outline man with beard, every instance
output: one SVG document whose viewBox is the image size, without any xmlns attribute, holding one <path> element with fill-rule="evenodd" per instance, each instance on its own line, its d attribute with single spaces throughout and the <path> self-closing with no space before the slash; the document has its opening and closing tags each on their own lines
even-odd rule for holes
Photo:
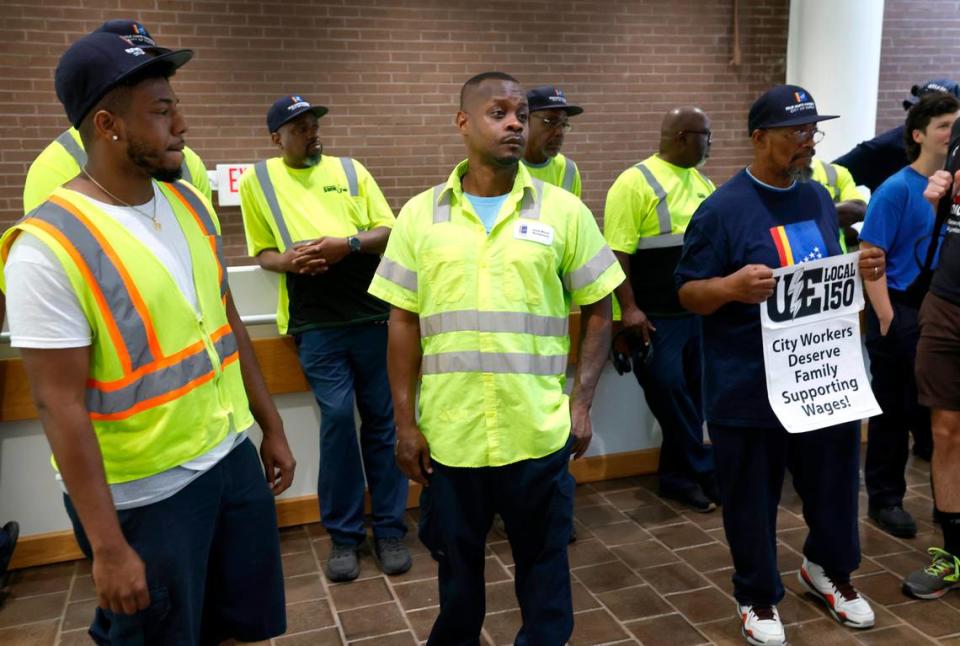
<svg viewBox="0 0 960 646">
<path fill-rule="evenodd" d="M 523 163 L 532 177 L 562 188 L 572 193 L 578 197 L 582 197 L 582 187 L 579 169 L 573 161 L 560 153 L 567 132 L 571 129 L 570 118 L 583 113 L 583 108 L 568 103 L 564 92 L 559 88 L 552 86 L 543 86 L 529 91 L 527 95 L 530 116 L 529 129 Z"/>
<path fill-rule="evenodd" d="M 799 576 L 801 585 L 826 604 L 833 617 L 848 627 L 867 628 L 876 622 L 871 606 L 852 586 L 849 575 L 858 568 L 860 556 L 857 515 L 859 472 L 859 423 L 855 422 L 789 436 L 771 408 L 766 388 L 759 307 L 775 290 L 772 269 L 841 253 L 836 211 L 826 191 L 815 183 L 803 181 L 821 135 L 815 123 L 835 117 L 819 115 L 813 99 L 802 87 L 783 85 L 774 87 L 756 100 L 749 111 L 748 128 L 754 151 L 753 161 L 703 202 L 687 228 L 682 256 L 676 272 L 680 304 L 703 317 L 704 396 L 705 414 L 714 449 L 722 503 L 725 534 L 734 560 L 734 591 L 743 633 L 749 644 L 785 644 L 785 634 L 776 606 L 785 593 L 777 568 L 776 539 L 777 509 L 786 468 L 790 468 L 809 531 Z M 859 264 L 865 278 L 873 280 L 882 276 L 885 255 L 877 248 L 861 251 Z"/>
<path fill-rule="evenodd" d="M 54 190 L 79 174 L 87 159 L 84 144 L 76 128 L 72 127 L 63 132 L 42 151 L 29 167 L 23 190 L 23 201 L 24 213 L 28 213 L 41 204 Z M 115 33 L 126 38 L 132 46 L 138 46 L 146 50 L 158 47 L 146 28 L 138 22 L 126 19 L 117 19 L 104 22 L 95 32 Z M 200 191 L 208 200 L 212 199 L 206 168 L 198 155 L 185 145 L 181 167 L 181 177 Z"/>
<path fill-rule="evenodd" d="M 367 483 L 371 492 L 374 550 L 383 571 L 393 576 L 407 571 L 413 562 L 403 541 L 408 484 L 394 461 L 395 429 L 386 365 L 388 305 L 366 293 L 394 223 L 394 215 L 371 174 L 356 160 L 323 155 L 318 121 L 328 110 L 295 94 L 279 98 L 267 113 L 267 127 L 281 155 L 256 164 L 241 176 L 239 192 L 249 252 L 265 270 L 281 273 L 277 319 L 279 333 L 293 335 L 302 367 L 321 411 L 318 492 L 321 521 L 333 540 L 325 571 L 331 581 L 349 581 L 359 576 L 359 549 L 367 540 L 364 524 L 364 494 Z M 362 419 L 358 442 L 354 413 L 354 401 Z"/>
<path fill-rule="evenodd" d="M 681 502 L 700 512 L 712 511 L 720 499 L 715 485 L 712 449 L 704 444 L 701 392 L 700 319 L 681 308 L 672 276 L 682 249 L 684 231 L 697 208 L 715 189 L 713 183 L 698 171 L 709 155 L 711 136 L 709 117 L 696 107 L 674 108 L 664 116 L 661 126 L 659 152 L 621 173 L 607 194 L 604 216 L 604 234 L 628 278 L 615 290 L 625 329 L 653 347 L 646 362 L 637 361 L 632 367 L 650 408 L 661 427 L 663 436 L 658 471 L 660 496 Z"/>
<path fill-rule="evenodd" d="M 236 310 L 226 279 L 219 224 L 207 199 L 179 177 L 186 126 L 168 78 L 193 56 L 191 50 L 146 50 L 112 33 L 93 33 L 77 41 L 63 54 L 54 76 L 57 94 L 89 155 L 82 172 L 4 234 L 0 247 L 8 289 L 7 306 L 12 345 L 20 349 L 35 401 L 66 493 L 64 501 L 80 546 L 90 558 L 99 606 L 89 633 L 98 643 L 187 644 L 266 640 L 285 631 L 284 593 L 274 497 L 289 487 L 295 467 L 279 415 L 266 389 L 248 336 Z M 264 433 L 260 451 L 266 480 L 247 432 L 256 420 Z"/>
<path fill-rule="evenodd" d="M 516 566 L 516 592 L 524 621 L 515 641 L 519 644 L 565 644 L 572 633 L 573 615 L 567 544 L 572 525 L 573 488 L 567 467 L 569 456 L 580 457 L 587 450 L 592 434 L 589 412 L 610 342 L 610 292 L 624 277 L 588 209 L 573 194 L 531 177 L 522 163 L 528 114 L 527 96 L 514 78 L 499 71 L 471 77 L 463 87 L 456 122 L 467 148 L 467 159 L 454 169 L 447 181 L 412 198 L 404 207 L 369 291 L 392 304 L 388 362 L 398 430 L 397 459 L 403 472 L 424 486 L 420 502 L 420 537 L 438 563 L 440 611 L 427 642 L 432 645 L 477 644 L 485 614 L 484 543 L 495 512 L 503 518 Z M 581 306 L 582 335 L 574 385 L 569 399 L 563 388 L 569 353 L 568 320 L 571 301 Z"/>
<path fill-rule="evenodd" d="M 885 277 L 865 286 L 870 305 L 866 313 L 866 345 L 869 353 L 873 392 L 883 412 L 869 420 L 868 443 L 864 472 L 869 501 L 869 517 L 883 530 L 897 537 L 911 538 L 917 534 L 917 526 L 911 514 L 902 507 L 906 486 L 904 472 L 909 454 L 909 435 L 911 430 L 918 439 L 931 437 L 929 409 L 919 404 L 913 369 L 919 337 L 918 318 L 922 295 L 910 286 L 919 276 L 933 236 L 935 214 L 923 195 L 928 177 L 944 166 L 952 126 L 960 109 L 960 102 L 950 94 L 936 92 L 926 96 L 910 109 L 905 122 L 906 154 L 911 163 L 887 179 L 872 196 L 860 236 L 862 248 L 878 247 L 884 250 L 888 263 Z"/>
</svg>

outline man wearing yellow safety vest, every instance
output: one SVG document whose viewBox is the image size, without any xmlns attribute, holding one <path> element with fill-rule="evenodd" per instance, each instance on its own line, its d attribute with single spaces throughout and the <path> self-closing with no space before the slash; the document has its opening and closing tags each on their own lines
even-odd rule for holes
<svg viewBox="0 0 960 646">
<path fill-rule="evenodd" d="M 674 499 L 702 512 L 712 511 L 720 501 L 714 478 L 714 462 L 711 448 L 704 444 L 702 405 L 700 391 L 701 367 L 700 319 L 681 308 L 672 276 L 682 249 L 684 231 L 697 208 L 716 188 L 698 169 L 708 158 L 711 136 L 709 117 L 697 108 L 686 107 L 670 110 L 662 120 L 659 152 L 621 173 L 608 192 L 604 216 L 604 234 L 628 278 L 615 290 L 622 312 L 623 326 L 651 347 L 645 361 L 636 360 L 631 367 L 663 432 L 659 463 L 659 492 L 662 497 Z"/>
<path fill-rule="evenodd" d="M 527 95 L 530 116 L 526 148 L 522 162 L 526 167 L 531 177 L 560 187 L 580 197 L 582 193 L 581 179 L 579 169 L 573 161 L 560 153 L 567 132 L 571 129 L 570 118 L 583 112 L 583 108 L 568 103 L 564 91 L 551 85 L 530 90 Z"/>
<path fill-rule="evenodd" d="M 19 349 L 65 494 L 65 505 L 81 548 L 90 559 L 99 604 L 89 633 L 99 644 L 191 644 L 266 640 L 285 631 L 284 593 L 274 497 L 290 486 L 295 466 L 278 413 L 271 400 L 227 284 L 218 219 L 206 199 L 189 184 L 178 180 L 186 125 L 168 79 L 193 53 L 150 47 L 112 33 L 91 33 L 73 44 L 62 57 L 55 73 L 56 93 L 89 154 L 83 171 L 3 235 L 0 247 L 6 281 L 11 344 Z M 260 454 L 266 477 L 247 433 L 256 420 L 263 432 Z"/>
<path fill-rule="evenodd" d="M 28 213 L 44 202 L 53 191 L 78 175 L 88 159 L 83 142 L 76 128 L 71 127 L 60 134 L 46 147 L 30 165 L 23 190 L 24 213 Z M 200 157 L 186 145 L 183 150 L 183 160 L 180 167 L 180 178 L 193 185 L 210 201 L 211 191 L 206 169 Z M 144 26 L 138 22 L 126 19 L 105 21 L 96 31 L 117 34 L 130 40 L 133 45 L 153 48 L 158 46 Z M 142 154 L 135 151 L 135 155 Z"/>
<path fill-rule="evenodd" d="M 516 643 L 565 644 L 574 626 L 566 544 L 572 527 L 573 485 L 566 466 L 571 453 L 577 459 L 587 450 L 592 433 L 589 411 L 610 340 L 610 292 L 624 277 L 588 209 L 573 194 L 531 177 L 521 161 L 529 116 L 526 94 L 514 78 L 498 71 L 474 76 L 462 87 L 456 122 L 469 156 L 443 183 L 412 198 L 402 210 L 369 292 L 391 303 L 388 363 L 398 431 L 397 460 L 403 472 L 421 484 L 419 536 L 439 565 L 440 610 L 427 643 L 432 645 L 477 644 L 484 617 L 484 540 L 496 512 L 503 518 L 516 565 L 516 590 L 523 621 Z M 571 302 L 580 304 L 583 332 L 571 397 L 563 391 L 569 351 L 568 320 Z"/>
<path fill-rule="evenodd" d="M 279 98 L 268 111 L 267 126 L 281 155 L 258 163 L 242 175 L 239 190 L 249 252 L 265 270 L 281 273 L 278 309 L 278 331 L 294 336 L 303 369 L 321 410 L 318 491 L 321 521 L 333 540 L 325 571 L 331 581 L 349 581 L 360 575 L 359 548 L 366 540 L 364 521 L 365 476 L 371 495 L 374 550 L 383 571 L 393 576 L 407 571 L 413 563 L 404 542 L 408 482 L 399 471 L 394 458 L 395 428 L 386 364 L 388 304 L 366 293 L 394 223 L 394 215 L 371 174 L 355 159 L 323 155 L 318 121 L 328 110 L 295 94 Z M 362 420 L 359 441 L 354 420 L 354 400 Z"/>
<path fill-rule="evenodd" d="M 825 187 L 834 203 L 838 214 L 838 222 L 846 244 L 849 247 L 857 244 L 858 238 L 856 231 L 850 227 L 856 223 L 863 222 L 866 211 L 866 199 L 857 187 L 850 172 L 842 166 L 822 160 L 815 160 L 807 172 L 811 172 L 811 179 Z"/>
</svg>

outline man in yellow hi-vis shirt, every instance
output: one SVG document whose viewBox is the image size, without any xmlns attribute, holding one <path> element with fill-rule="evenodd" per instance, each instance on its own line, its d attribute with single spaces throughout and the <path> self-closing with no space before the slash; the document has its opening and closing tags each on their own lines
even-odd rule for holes
<svg viewBox="0 0 960 646">
<path fill-rule="evenodd" d="M 578 167 L 573 161 L 560 153 L 567 132 L 571 129 L 570 118 L 583 113 L 583 108 L 568 103 L 564 91 L 551 85 L 530 90 L 527 95 L 530 116 L 525 154 L 522 161 L 531 176 L 542 181 L 558 186 L 581 198 L 582 192 L 581 176 Z"/>
<path fill-rule="evenodd" d="M 369 292 L 392 304 L 388 362 L 398 430 L 397 460 L 403 472 L 424 486 L 420 502 L 420 537 L 439 564 L 440 611 L 427 644 L 477 644 L 484 617 L 484 541 L 495 512 L 502 516 L 516 563 L 516 590 L 524 622 L 516 643 L 565 644 L 572 633 L 573 618 L 566 544 L 572 527 L 573 485 L 566 466 L 570 455 L 582 456 L 592 436 L 589 410 L 610 342 L 610 292 L 624 277 L 588 209 L 572 194 L 533 178 L 519 162 L 524 149 L 528 113 L 526 95 L 512 76 L 492 71 L 470 78 L 462 89 L 457 124 L 467 148 L 468 159 L 457 166 L 445 182 L 414 197 L 404 206 Z M 572 396 L 563 393 L 569 348 L 568 323 L 571 302 L 580 304 L 583 331 Z"/>
<path fill-rule="evenodd" d="M 703 512 L 714 510 L 719 499 L 714 479 L 712 450 L 703 442 L 703 419 L 700 392 L 700 321 L 680 306 L 672 275 L 682 249 L 683 233 L 697 208 L 714 190 L 714 184 L 697 170 L 708 157 L 711 135 L 709 118 L 698 108 L 676 108 L 667 113 L 662 121 L 659 152 L 623 172 L 609 190 L 605 204 L 604 233 L 628 277 L 616 290 L 625 328 L 640 336 L 644 344 L 652 344 L 645 361 L 635 361 L 632 367 L 650 408 L 661 427 L 663 437 L 659 462 L 659 494 Z"/>
<path fill-rule="evenodd" d="M 838 214 L 838 221 L 845 243 L 849 247 L 857 244 L 858 236 L 852 225 L 858 222 L 863 222 L 866 211 L 866 198 L 859 190 L 849 170 L 839 164 L 827 162 L 823 160 L 815 160 L 811 165 L 811 180 L 819 183 L 825 187 L 833 200 Z"/>
<path fill-rule="evenodd" d="M 325 571 L 332 581 L 350 581 L 359 575 L 358 549 L 366 539 L 364 524 L 364 490 L 370 484 L 375 552 L 385 574 L 401 574 L 411 567 L 411 558 L 404 544 L 407 482 L 394 463 L 395 428 L 386 367 L 388 305 L 366 293 L 395 220 L 392 211 L 370 173 L 356 160 L 322 155 L 318 121 L 328 110 L 295 94 L 279 98 L 268 111 L 267 126 L 281 155 L 258 163 L 241 176 L 239 192 L 249 252 L 265 270 L 281 273 L 277 329 L 295 338 L 301 364 L 321 411 L 318 492 L 322 522 L 333 540 Z M 354 419 L 355 399 L 362 421 L 359 442 Z"/>
<path fill-rule="evenodd" d="M 72 126 L 63 132 L 42 151 L 29 167 L 23 190 L 23 201 L 24 213 L 28 213 L 44 202 L 55 189 L 77 176 L 88 159 L 79 132 Z M 113 33 L 124 37 L 134 46 L 140 46 L 149 51 L 162 52 L 167 50 L 159 47 L 142 24 L 133 20 L 119 19 L 105 22 L 95 32 Z M 211 201 L 211 191 L 206 169 L 200 157 L 185 145 L 180 177 L 194 186 Z M 134 157 L 134 162 L 142 166 L 150 161 Z"/>
</svg>

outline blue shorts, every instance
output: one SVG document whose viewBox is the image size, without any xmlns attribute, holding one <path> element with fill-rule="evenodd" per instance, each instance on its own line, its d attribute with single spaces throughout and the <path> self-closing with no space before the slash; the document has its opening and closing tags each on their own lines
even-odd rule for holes
<svg viewBox="0 0 960 646">
<path fill-rule="evenodd" d="M 124 536 L 145 563 L 151 604 L 134 615 L 121 615 L 97 608 L 89 633 L 97 644 L 158 644 L 169 645 L 217 644 L 229 638 L 250 642 L 266 640 L 286 631 L 284 588 L 274 498 L 266 482 L 255 447 L 249 439 L 232 450 L 225 458 L 174 496 L 154 504 L 117 512 Z M 68 495 L 64 502 L 82 551 L 91 558 L 91 548 Z"/>
</svg>

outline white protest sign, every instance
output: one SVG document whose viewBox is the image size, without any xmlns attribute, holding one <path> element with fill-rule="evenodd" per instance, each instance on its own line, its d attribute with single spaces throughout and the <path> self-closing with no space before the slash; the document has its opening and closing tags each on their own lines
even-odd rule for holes
<svg viewBox="0 0 960 646">
<path fill-rule="evenodd" d="M 773 411 L 789 433 L 801 433 L 869 417 L 881 413 L 865 371 L 859 327 L 859 312 L 863 309 L 864 301 L 859 273 L 859 253 L 851 253 L 774 270 L 776 285 L 774 294 L 760 306 L 763 348 L 768 398 Z"/>
<path fill-rule="evenodd" d="M 253 165 L 248 163 L 237 163 L 233 164 L 217 164 L 216 168 L 217 178 L 216 187 L 219 206 L 235 206 L 240 204 L 239 193 L 239 180 L 245 169 Z"/>
</svg>

